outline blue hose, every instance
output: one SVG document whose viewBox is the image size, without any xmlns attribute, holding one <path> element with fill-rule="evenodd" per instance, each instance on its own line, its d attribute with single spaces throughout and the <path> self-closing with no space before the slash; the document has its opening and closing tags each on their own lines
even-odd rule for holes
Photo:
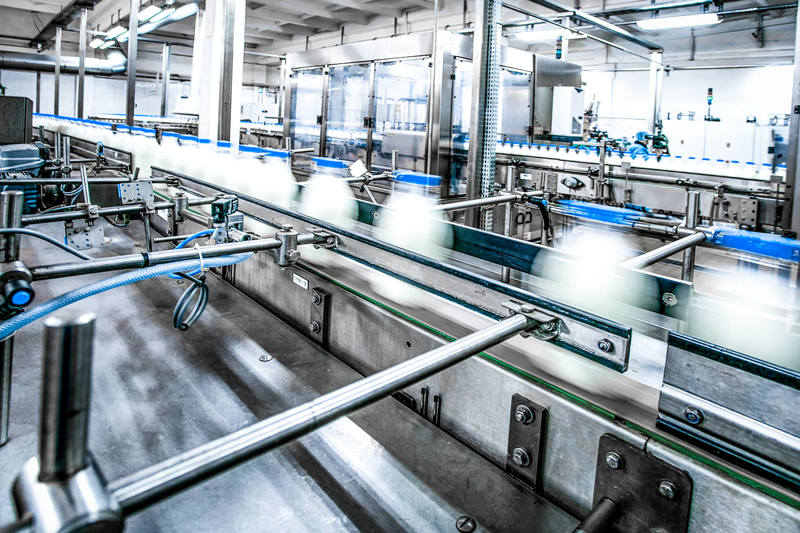
<svg viewBox="0 0 800 533">
<path fill-rule="evenodd" d="M 211 229 L 206 229 L 208 230 L 203 230 L 195 234 L 188 237 L 180 243 L 174 248 L 176 250 L 184 248 L 184 246 L 193 240 L 200 237 L 213 234 L 215 230 Z M 168 277 L 175 279 L 183 279 L 183 277 L 172 274 L 168 274 Z M 196 270 L 187 274 L 190 276 L 194 276 L 198 274 L 201 270 Z"/>
<path fill-rule="evenodd" d="M 200 259 L 192 259 L 149 267 L 128 272 L 76 289 L 37 306 L 10 319 L 0 325 L 0 339 L 4 339 L 26 325 L 52 312 L 83 299 L 117 287 L 171 273 L 195 269 L 200 266 Z M 203 267 L 218 267 L 232 265 L 243 261 L 252 256 L 252 252 L 249 253 L 203 259 Z"/>
</svg>

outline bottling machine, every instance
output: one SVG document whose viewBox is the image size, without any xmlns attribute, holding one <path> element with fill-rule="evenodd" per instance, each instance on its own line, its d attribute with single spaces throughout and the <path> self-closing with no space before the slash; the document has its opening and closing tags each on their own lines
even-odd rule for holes
<svg viewBox="0 0 800 533">
<path fill-rule="evenodd" d="M 736 247 L 736 236 L 777 255 L 798 249 L 790 243 L 688 223 L 673 225 L 605 205 L 546 201 L 553 187 L 507 179 L 502 192 L 489 198 L 442 203 L 413 213 L 450 235 L 446 245 L 424 253 L 393 243 L 381 225 L 396 207 L 356 199 L 351 217 L 330 216 L 336 195 L 309 211 L 310 181 L 278 201 L 278 174 L 303 154 L 250 149 L 234 154 L 223 144 L 205 155 L 223 162 L 209 170 L 177 168 L 181 152 L 197 158 L 200 148 L 162 138 L 160 145 L 148 130 L 38 116 L 34 118 L 43 175 L 0 176 L 4 186 L 36 187 L 35 212 L 23 214 L 24 192 L 8 190 L 0 194 L 0 242 L 5 319 L 0 326 L 3 377 L 1 479 L 14 495 L 0 503 L 5 530 L 64 531 L 251 530 L 319 531 L 768 532 L 800 529 L 800 432 L 791 408 L 799 389 L 796 321 L 761 322 L 752 336 L 784 340 L 771 360 L 702 338 L 695 324 L 719 316 L 708 295 L 697 294 L 691 282 L 656 275 L 642 268 L 702 243 Z M 572 254 L 541 244 L 456 224 L 437 215 L 484 206 L 535 209 L 545 221 L 552 214 L 658 231 L 680 238 L 623 262 L 586 272 Z M 406 179 L 396 165 L 382 172 L 375 154 L 373 172 L 338 178 L 356 188 L 388 183 L 387 188 L 428 188 L 430 183 Z M 584 288 L 581 276 L 595 277 L 597 291 L 577 306 L 560 292 L 554 270 Z M 371 153 L 369 125 L 365 146 L 320 133 L 330 151 Z M 416 118 L 412 103 L 388 101 L 383 119 Z M 262 169 L 247 176 L 234 175 L 238 168 Z"/>
</svg>

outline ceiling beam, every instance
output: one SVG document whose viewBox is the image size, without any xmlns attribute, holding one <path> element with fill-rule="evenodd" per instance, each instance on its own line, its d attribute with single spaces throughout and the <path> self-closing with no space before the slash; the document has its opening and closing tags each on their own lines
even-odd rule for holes
<svg viewBox="0 0 800 533">
<path fill-rule="evenodd" d="M 334 20 L 338 22 L 350 22 L 365 25 L 369 22 L 370 17 L 366 14 L 338 13 L 333 11 L 319 2 L 308 0 L 254 0 L 255 3 L 267 6 L 284 11 L 299 14 L 302 18 L 320 17 Z"/>
<path fill-rule="evenodd" d="M 0 0 L 0 7 L 4 7 L 18 9 L 31 12 L 54 14 L 61 12 L 63 6 L 58 1 L 50 2 L 45 2 L 26 0 Z"/>
<path fill-rule="evenodd" d="M 288 23 L 312 27 L 318 29 L 329 31 L 337 31 L 341 25 L 334 21 L 318 18 L 311 23 L 309 18 L 304 18 L 297 14 L 271 9 L 267 7 L 260 7 L 248 13 L 247 16 L 253 15 L 259 18 L 281 23 Z"/>
<path fill-rule="evenodd" d="M 34 39 L 29 44 L 34 47 L 38 45 L 52 40 L 55 36 L 57 26 L 67 26 L 79 16 L 81 9 L 87 9 L 91 10 L 101 0 L 73 0 L 67 5 L 48 22 Z"/>
</svg>

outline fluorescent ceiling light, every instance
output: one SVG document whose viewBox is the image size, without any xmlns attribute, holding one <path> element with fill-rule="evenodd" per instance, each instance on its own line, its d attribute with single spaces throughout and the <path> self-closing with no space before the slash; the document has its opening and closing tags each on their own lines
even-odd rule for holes
<svg viewBox="0 0 800 533">
<path fill-rule="evenodd" d="M 125 32 L 126 32 L 126 28 L 123 27 L 118 25 L 113 28 L 107 32 L 107 37 L 110 38 L 114 38 L 120 35 Z"/>
<path fill-rule="evenodd" d="M 125 31 L 125 32 L 118 36 L 117 40 L 121 43 L 127 41 L 130 35 L 130 33 L 129 31 Z"/>
<path fill-rule="evenodd" d="M 514 37 L 520 40 L 528 42 L 541 41 L 555 41 L 558 37 L 563 35 L 563 39 L 577 39 L 584 38 L 584 36 L 565 29 L 555 29 L 551 30 L 547 30 L 523 32 L 513 34 Z"/>
<path fill-rule="evenodd" d="M 110 40 L 108 41 L 107 41 L 98 48 L 102 49 L 106 49 L 110 47 L 115 44 L 115 41 L 114 40 Z"/>
<path fill-rule="evenodd" d="M 98 38 L 93 40 L 89 43 L 89 46 L 96 49 L 97 48 L 104 44 L 104 40 Z"/>
<path fill-rule="evenodd" d="M 718 24 L 722 21 L 716 13 L 701 14 L 662 18 L 653 18 L 640 20 L 636 22 L 638 27 L 643 30 L 655 30 L 688 27 Z"/>
<path fill-rule="evenodd" d="M 159 22 L 165 19 L 170 16 L 175 12 L 176 8 L 170 8 L 165 10 L 164 10 L 159 13 L 151 18 L 149 22 L 155 23 Z"/>
<path fill-rule="evenodd" d="M 145 22 L 157 15 L 161 12 L 161 8 L 154 5 L 151 5 L 146 8 L 140 12 L 139 11 L 138 18 L 139 22 Z"/>
</svg>

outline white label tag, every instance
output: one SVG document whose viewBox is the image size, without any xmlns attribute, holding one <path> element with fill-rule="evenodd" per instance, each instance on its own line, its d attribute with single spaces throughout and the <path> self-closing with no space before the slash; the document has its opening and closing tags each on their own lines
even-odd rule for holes
<svg viewBox="0 0 800 533">
<path fill-rule="evenodd" d="M 296 274 L 293 274 L 293 282 L 304 289 L 307 290 L 309 289 L 309 284 L 308 280 Z"/>
</svg>

